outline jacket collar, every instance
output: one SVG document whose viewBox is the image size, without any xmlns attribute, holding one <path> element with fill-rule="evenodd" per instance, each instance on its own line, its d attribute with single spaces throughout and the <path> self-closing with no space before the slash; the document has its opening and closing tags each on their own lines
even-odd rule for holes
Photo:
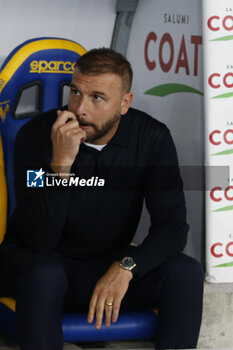
<svg viewBox="0 0 233 350">
<path fill-rule="evenodd" d="M 127 113 L 127 114 L 121 116 L 120 122 L 118 128 L 116 132 L 112 138 L 109 142 L 109 144 L 115 144 L 124 147 L 126 147 L 128 143 L 129 137 L 129 127 L 130 127 L 129 123 L 128 116 L 131 111 L 129 110 Z"/>
</svg>

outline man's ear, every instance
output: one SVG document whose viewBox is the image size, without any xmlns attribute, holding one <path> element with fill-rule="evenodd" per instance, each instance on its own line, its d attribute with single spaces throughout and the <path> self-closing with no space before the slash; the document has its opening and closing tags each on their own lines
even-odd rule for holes
<svg viewBox="0 0 233 350">
<path fill-rule="evenodd" d="M 121 104 L 121 115 L 122 115 L 126 114 L 133 100 L 133 93 L 131 92 L 127 92 L 129 93 L 125 93 L 122 99 Z"/>
</svg>

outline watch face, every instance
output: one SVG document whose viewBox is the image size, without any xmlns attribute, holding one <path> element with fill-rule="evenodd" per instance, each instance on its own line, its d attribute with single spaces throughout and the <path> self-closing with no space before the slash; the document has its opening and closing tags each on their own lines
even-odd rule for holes
<svg viewBox="0 0 233 350">
<path fill-rule="evenodd" d="M 132 258 L 130 257 L 125 257 L 122 261 L 123 266 L 126 266 L 124 267 L 129 268 L 133 266 L 134 264 L 134 262 Z"/>
<path fill-rule="evenodd" d="M 128 270 L 132 272 L 133 276 L 134 277 L 138 275 L 138 270 L 137 266 L 132 257 L 125 257 L 121 260 L 120 265 L 123 269 L 124 269 Z"/>
</svg>

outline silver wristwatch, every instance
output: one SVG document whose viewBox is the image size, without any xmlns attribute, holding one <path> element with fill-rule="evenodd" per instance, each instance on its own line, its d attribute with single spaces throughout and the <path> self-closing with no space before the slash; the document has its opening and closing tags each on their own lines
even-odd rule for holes
<svg viewBox="0 0 233 350">
<path fill-rule="evenodd" d="M 134 277 L 138 274 L 138 270 L 137 266 L 132 257 L 125 257 L 120 261 L 120 265 L 123 269 L 131 271 Z"/>
</svg>

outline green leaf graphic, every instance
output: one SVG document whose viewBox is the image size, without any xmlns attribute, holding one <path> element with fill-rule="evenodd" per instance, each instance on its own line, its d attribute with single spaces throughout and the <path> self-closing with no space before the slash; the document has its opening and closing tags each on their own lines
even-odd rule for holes
<svg viewBox="0 0 233 350">
<path fill-rule="evenodd" d="M 144 92 L 144 94 L 163 97 L 171 94 L 184 92 L 193 93 L 201 95 L 203 95 L 203 92 L 200 91 L 191 87 L 191 86 L 180 84 L 175 84 L 172 83 L 168 84 L 164 84 L 157 86 L 154 87 Z"/>
<path fill-rule="evenodd" d="M 233 40 L 233 35 L 228 35 L 230 36 L 225 36 L 210 40 L 211 42 L 214 41 L 226 41 Z"/>
<path fill-rule="evenodd" d="M 233 210 L 233 205 L 229 206 L 228 206 L 212 211 L 215 212 L 229 211 Z"/>
<path fill-rule="evenodd" d="M 212 154 L 212 156 L 221 155 L 228 155 L 233 153 L 233 149 L 228 150 L 222 151 L 218 153 Z"/>
<path fill-rule="evenodd" d="M 230 263 L 226 263 L 214 266 L 212 267 L 229 267 L 233 266 L 233 262 L 228 262 Z"/>
<path fill-rule="evenodd" d="M 229 92 L 231 93 L 227 93 L 219 95 L 212 97 L 211 96 L 212 99 L 221 98 L 228 98 L 233 96 L 233 92 Z"/>
</svg>

